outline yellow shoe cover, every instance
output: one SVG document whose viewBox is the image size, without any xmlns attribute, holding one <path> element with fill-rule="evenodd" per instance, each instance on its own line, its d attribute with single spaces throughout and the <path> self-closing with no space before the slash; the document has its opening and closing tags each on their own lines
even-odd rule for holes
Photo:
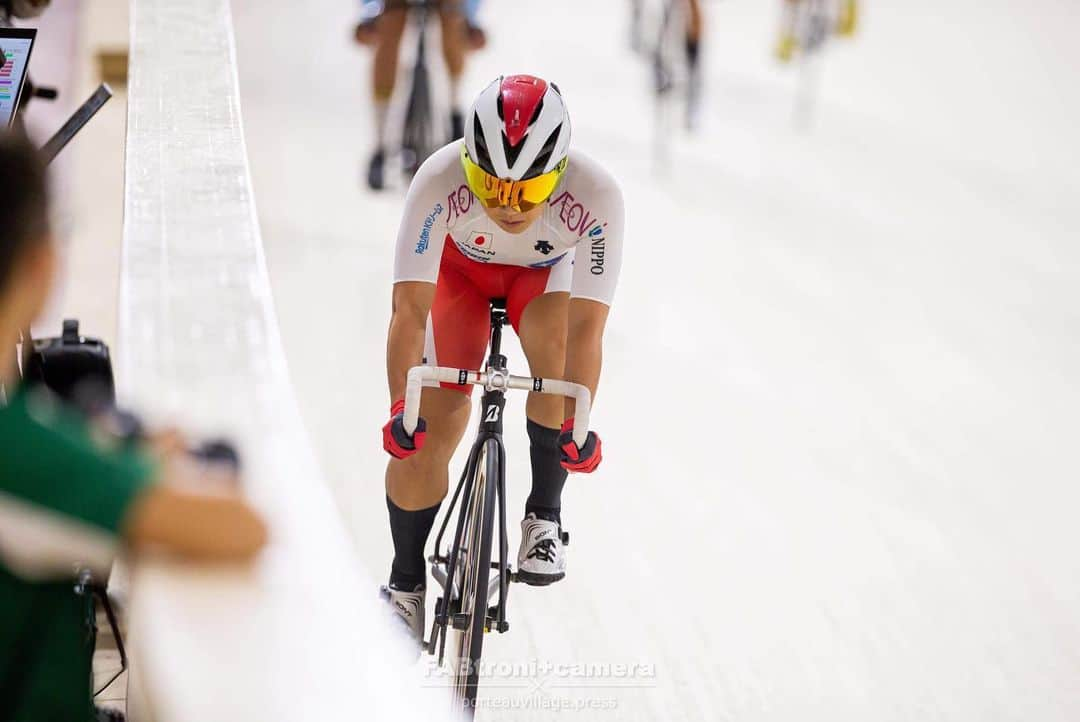
<svg viewBox="0 0 1080 722">
<path fill-rule="evenodd" d="M 849 37 L 854 34 L 857 26 L 858 16 L 858 5 L 857 0 L 841 0 L 840 5 L 840 10 L 837 22 L 837 33 L 842 36 Z"/>
<path fill-rule="evenodd" d="M 776 57 L 782 62 L 789 62 L 793 57 L 797 44 L 794 35 L 789 33 L 784 33 L 781 36 L 776 48 Z"/>
</svg>

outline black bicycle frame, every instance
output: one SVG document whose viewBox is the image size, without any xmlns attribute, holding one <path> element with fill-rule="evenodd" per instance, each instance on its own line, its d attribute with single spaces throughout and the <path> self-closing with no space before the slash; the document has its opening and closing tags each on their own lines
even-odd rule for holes
<svg viewBox="0 0 1080 722">
<path fill-rule="evenodd" d="M 507 561 L 508 539 L 506 528 L 505 489 L 506 454 L 502 439 L 505 392 L 500 389 L 488 389 L 481 398 L 481 419 L 476 440 L 472 446 L 467 462 L 435 541 L 435 552 L 430 558 L 430 562 L 447 564 L 446 583 L 434 623 L 437 630 L 431 639 L 429 652 L 433 653 L 437 634 L 439 638 L 439 664 L 443 661 L 447 624 L 454 626 L 451 605 L 456 575 L 468 508 L 478 467 L 480 454 L 486 442 L 492 439 L 497 440 L 499 473 L 495 479 L 499 518 L 499 562 L 491 562 L 491 568 L 499 570 L 499 598 L 496 606 L 495 631 L 504 632 L 510 628 L 505 619 L 505 610 L 510 574 Z M 492 299 L 491 306 L 490 354 L 487 363 L 488 371 L 505 371 L 507 360 L 501 353 L 502 328 L 507 321 L 504 299 Z M 458 501 L 464 499 L 457 523 L 453 544 L 448 557 L 441 554 L 442 539 Z M 485 587 L 484 597 L 487 610 L 487 591 Z"/>
</svg>

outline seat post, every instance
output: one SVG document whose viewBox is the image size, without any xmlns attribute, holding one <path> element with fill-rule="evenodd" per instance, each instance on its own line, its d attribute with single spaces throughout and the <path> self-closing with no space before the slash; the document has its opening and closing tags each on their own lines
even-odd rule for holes
<svg viewBox="0 0 1080 722">
<path fill-rule="evenodd" d="M 501 351 L 502 328 L 507 321 L 506 300 L 500 299 L 491 299 L 490 312 L 490 321 L 491 329 L 489 366 L 496 368 L 505 368 L 506 360 Z"/>
</svg>

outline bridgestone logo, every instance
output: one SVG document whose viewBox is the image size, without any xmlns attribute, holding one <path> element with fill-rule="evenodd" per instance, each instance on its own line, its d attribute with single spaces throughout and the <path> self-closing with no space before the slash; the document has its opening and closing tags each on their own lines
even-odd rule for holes
<svg viewBox="0 0 1080 722">
<path fill-rule="evenodd" d="M 466 385 L 468 378 L 468 370 L 458 370 L 458 385 Z"/>
<path fill-rule="evenodd" d="M 541 392 L 543 389 L 543 378 L 534 377 L 533 382 L 533 392 Z"/>
</svg>

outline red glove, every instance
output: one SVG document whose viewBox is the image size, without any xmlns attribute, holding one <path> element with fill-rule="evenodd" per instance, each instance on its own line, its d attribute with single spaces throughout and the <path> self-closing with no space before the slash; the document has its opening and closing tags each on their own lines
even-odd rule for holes
<svg viewBox="0 0 1080 722">
<path fill-rule="evenodd" d="M 397 459 L 407 458 L 422 448 L 426 434 L 426 422 L 422 417 L 418 418 L 417 426 L 412 436 L 406 433 L 404 426 L 403 415 L 405 403 L 404 399 L 399 399 L 392 404 L 391 411 L 391 419 L 382 427 L 384 449 L 392 456 Z"/>
<path fill-rule="evenodd" d="M 573 441 L 574 418 L 572 417 L 563 422 L 558 440 L 562 466 L 572 472 L 590 473 L 596 469 L 602 460 L 601 447 L 601 440 L 593 431 L 589 431 L 584 446 L 580 447 Z"/>
</svg>

